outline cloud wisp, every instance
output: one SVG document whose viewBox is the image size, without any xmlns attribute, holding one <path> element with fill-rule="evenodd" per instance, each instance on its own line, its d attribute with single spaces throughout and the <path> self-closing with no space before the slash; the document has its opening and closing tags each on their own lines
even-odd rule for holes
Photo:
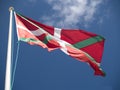
<svg viewBox="0 0 120 90">
<path fill-rule="evenodd" d="M 49 5 L 51 5 L 53 12 L 51 16 L 49 15 L 48 17 L 47 15 L 41 18 L 45 21 L 45 23 L 52 25 L 54 25 L 58 27 L 66 27 L 64 28 L 73 27 L 77 27 L 77 24 L 85 22 L 87 23 L 93 21 L 94 19 L 94 14 L 96 13 L 97 9 L 102 2 L 102 0 L 46 0 Z"/>
</svg>

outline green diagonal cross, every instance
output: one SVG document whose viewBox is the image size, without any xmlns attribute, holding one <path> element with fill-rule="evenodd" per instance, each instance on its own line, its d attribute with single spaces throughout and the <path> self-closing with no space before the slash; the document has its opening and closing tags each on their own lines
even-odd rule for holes
<svg viewBox="0 0 120 90">
<path fill-rule="evenodd" d="M 73 44 L 73 46 L 79 49 L 84 47 L 88 46 L 97 42 L 99 42 L 103 40 L 104 40 L 104 38 L 100 36 L 96 36 L 91 38 L 90 38 L 82 41 L 75 44 Z"/>
</svg>

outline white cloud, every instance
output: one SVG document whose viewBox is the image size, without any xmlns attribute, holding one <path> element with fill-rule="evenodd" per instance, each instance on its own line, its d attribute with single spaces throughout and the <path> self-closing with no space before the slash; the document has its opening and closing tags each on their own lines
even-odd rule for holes
<svg viewBox="0 0 120 90">
<path fill-rule="evenodd" d="M 78 23 L 79 24 L 80 22 L 84 23 L 82 22 L 89 22 L 93 20 L 94 18 L 94 14 L 96 13 L 97 9 L 97 8 L 102 2 L 102 0 L 47 0 L 48 3 L 50 3 L 48 4 L 52 6 L 52 10 L 54 10 L 53 14 L 50 17 L 50 15 L 48 16 L 44 16 L 43 20 L 45 20 L 45 22 L 51 25 L 54 25 L 60 27 L 67 27 L 65 28 L 72 27 L 76 27 Z M 51 22 L 52 20 L 52 24 Z"/>
</svg>

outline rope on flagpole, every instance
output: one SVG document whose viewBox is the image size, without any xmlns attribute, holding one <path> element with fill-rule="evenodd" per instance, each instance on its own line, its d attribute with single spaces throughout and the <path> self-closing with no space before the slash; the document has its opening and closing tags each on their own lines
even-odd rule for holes
<svg viewBox="0 0 120 90">
<path fill-rule="evenodd" d="M 11 72 L 10 70 L 11 74 L 11 84 L 12 82 L 12 70 L 14 63 L 14 32 L 13 30 L 12 32 L 12 45 L 11 50 L 12 48 L 11 53 L 12 53 L 11 56 Z M 14 21 L 13 19 L 12 26 L 12 27 L 14 31 Z M 10 89 L 12 90 L 12 88 Z"/>
<path fill-rule="evenodd" d="M 11 88 L 13 88 L 14 83 L 15 79 L 15 75 L 17 66 L 18 61 L 19 53 L 20 41 L 18 41 L 17 46 L 17 51 L 15 60 L 15 64 L 13 70 L 12 80 L 11 84 Z"/>
</svg>

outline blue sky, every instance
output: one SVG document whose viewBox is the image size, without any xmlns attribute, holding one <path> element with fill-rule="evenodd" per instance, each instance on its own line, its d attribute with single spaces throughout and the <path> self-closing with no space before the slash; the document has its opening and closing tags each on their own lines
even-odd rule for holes
<svg viewBox="0 0 120 90">
<path fill-rule="evenodd" d="M 38 46 L 31 46 L 26 43 L 22 42 L 20 44 L 20 49 L 17 67 L 14 85 L 12 90 L 120 90 L 120 77 L 119 79 L 120 73 L 120 61 L 119 56 L 120 52 L 119 49 L 120 41 L 119 43 L 120 15 L 120 5 L 119 7 L 120 1 L 118 0 L 0 0 L 0 12 L 1 10 L 0 19 L 0 74 L 0 90 L 4 90 L 5 69 L 6 61 L 7 43 L 9 23 L 9 12 L 8 10 L 10 6 L 13 6 L 16 12 L 18 12 L 37 21 L 50 25 L 61 28 L 78 28 L 82 29 L 102 35 L 106 39 L 104 52 L 102 60 L 101 66 L 106 73 L 106 77 L 95 76 L 93 75 L 94 71 L 85 63 L 80 62 L 66 55 L 58 49 L 54 51 L 49 53 L 47 50 L 42 48 Z M 14 46 L 16 50 L 17 41 L 16 30 L 14 30 L 15 37 L 15 41 Z"/>
</svg>

